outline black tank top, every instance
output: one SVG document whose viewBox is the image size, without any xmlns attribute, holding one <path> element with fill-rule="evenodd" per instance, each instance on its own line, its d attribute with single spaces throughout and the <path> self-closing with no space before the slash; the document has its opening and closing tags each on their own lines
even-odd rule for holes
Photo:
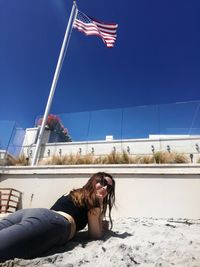
<svg viewBox="0 0 200 267">
<path fill-rule="evenodd" d="M 88 218 L 87 216 L 88 210 L 86 206 L 84 207 L 77 207 L 73 202 L 70 196 L 68 194 L 67 196 L 63 196 L 58 199 L 51 208 L 51 210 L 60 211 L 62 211 L 69 214 L 70 215 L 74 218 L 76 225 L 76 230 L 78 231 L 82 229 L 86 226 L 88 222 Z"/>
</svg>

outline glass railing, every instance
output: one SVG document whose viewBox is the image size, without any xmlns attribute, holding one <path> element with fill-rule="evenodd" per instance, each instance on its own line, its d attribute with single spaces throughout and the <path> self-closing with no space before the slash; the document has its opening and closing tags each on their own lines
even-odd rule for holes
<svg viewBox="0 0 200 267">
<path fill-rule="evenodd" d="M 112 135 L 114 140 L 125 139 L 132 139 L 147 138 L 151 135 L 200 135 L 200 101 L 190 102 L 169 104 L 133 107 L 119 109 L 103 110 L 99 110 L 87 112 L 57 114 L 63 124 L 68 130 L 71 137 L 72 141 L 88 141 L 105 140 L 107 135 Z"/>
<path fill-rule="evenodd" d="M 153 153 L 163 148 L 169 152 L 171 147 L 165 140 L 177 136 L 185 138 L 192 137 L 198 138 L 190 143 L 180 145 L 180 151 L 183 151 L 184 146 L 188 146 L 186 150 L 190 151 L 189 146 L 191 146 L 191 153 L 199 154 L 200 146 L 200 101 L 193 102 L 179 103 L 159 105 L 144 106 L 104 110 L 99 110 L 84 112 L 57 114 L 60 120 L 60 126 L 56 125 L 55 129 L 48 129 L 47 140 L 42 143 L 49 142 L 55 143 L 62 142 L 63 138 L 56 138 L 58 131 L 65 130 L 70 137 L 68 140 L 74 142 L 81 142 L 78 144 L 84 144 L 84 148 L 77 146 L 76 151 L 95 151 L 95 146 L 91 146 L 92 142 L 110 140 L 117 141 L 121 146 L 118 145 L 118 152 L 122 152 L 125 148 L 130 154 L 133 150 L 135 154 L 144 154 Z M 6 154 L 17 158 L 20 154 L 25 135 L 25 131 L 14 122 L 10 121 L 0 121 L 0 159 L 4 157 Z M 34 138 L 32 135 L 30 144 L 26 144 L 26 154 L 32 157 L 34 150 L 34 143 L 38 134 L 36 132 Z M 128 143 L 124 144 L 127 139 L 132 142 L 133 139 L 140 140 L 135 147 L 131 148 Z M 57 150 L 53 147 L 51 152 L 49 147 L 46 154 L 51 155 Z M 36 126 L 38 121 L 41 116 L 36 117 Z M 145 144 L 140 142 L 147 142 L 147 147 L 145 151 Z M 154 140 L 158 140 L 156 144 L 152 143 Z M 113 144 L 111 148 L 116 147 Z M 59 148 L 59 152 L 63 149 Z M 43 151 L 45 150 L 43 145 Z"/>
<path fill-rule="evenodd" d="M 19 156 L 22 149 L 22 145 L 24 140 L 25 132 L 16 122 L 3 120 L 4 121 L 0 121 L 0 165 L 4 165 L 6 158 L 10 160 L 14 159 Z"/>
</svg>

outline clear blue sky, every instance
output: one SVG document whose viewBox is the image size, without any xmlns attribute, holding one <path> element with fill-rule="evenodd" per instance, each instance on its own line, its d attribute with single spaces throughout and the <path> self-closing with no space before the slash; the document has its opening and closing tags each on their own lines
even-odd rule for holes
<svg viewBox="0 0 200 267">
<path fill-rule="evenodd" d="M 101 1 L 85 0 L 77 2 L 79 10 L 97 19 L 107 22 L 115 22 L 119 24 L 117 41 L 114 49 L 108 49 L 99 37 L 92 36 L 88 37 L 73 29 L 67 53 L 56 90 L 51 110 L 53 114 L 77 112 L 105 109 L 124 108 L 134 106 L 170 103 L 183 101 L 200 100 L 200 0 L 170 0 L 166 1 L 156 0 Z M 32 127 L 36 116 L 44 112 L 57 61 L 73 1 L 65 0 L 0 0 L 0 120 L 12 120 L 18 122 L 23 127 Z"/>
</svg>

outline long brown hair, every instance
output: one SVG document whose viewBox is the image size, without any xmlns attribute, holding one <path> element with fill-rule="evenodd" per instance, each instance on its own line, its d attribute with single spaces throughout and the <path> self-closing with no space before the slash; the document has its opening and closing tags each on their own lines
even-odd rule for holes
<svg viewBox="0 0 200 267">
<path fill-rule="evenodd" d="M 104 217 L 105 217 L 107 209 L 107 205 L 109 208 L 109 217 L 110 223 L 112 228 L 113 225 L 111 216 L 111 212 L 112 208 L 115 203 L 115 181 L 111 175 L 107 173 L 103 172 L 100 172 L 93 174 L 86 184 L 81 188 L 73 190 L 69 193 L 73 201 L 77 206 L 82 207 L 86 205 L 87 209 L 89 210 L 96 207 L 100 207 L 100 204 L 98 199 L 96 195 L 96 184 L 106 177 L 109 177 L 112 181 L 112 185 L 113 183 L 112 189 L 103 200 L 103 208 L 102 212 Z"/>
</svg>

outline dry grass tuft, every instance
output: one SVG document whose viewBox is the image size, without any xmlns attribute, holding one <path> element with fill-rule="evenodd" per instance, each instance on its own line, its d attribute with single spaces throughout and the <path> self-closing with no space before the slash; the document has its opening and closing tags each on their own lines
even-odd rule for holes
<svg viewBox="0 0 200 267">
<path fill-rule="evenodd" d="M 135 158 L 135 162 L 138 164 L 151 164 L 155 163 L 155 160 L 153 156 L 150 156 L 147 155 L 143 156 L 138 156 Z"/>
<path fill-rule="evenodd" d="M 183 154 L 178 153 L 174 153 L 174 163 L 189 163 L 190 162 L 187 156 Z"/>
<path fill-rule="evenodd" d="M 7 158 L 6 161 L 6 165 L 9 166 L 28 166 L 29 164 L 27 157 L 23 154 L 20 155 L 20 156 L 14 159 L 15 158 Z"/>
<path fill-rule="evenodd" d="M 92 154 L 88 154 L 84 155 L 77 154 L 75 158 L 75 164 L 93 164 L 94 162 L 94 156 Z"/>
<path fill-rule="evenodd" d="M 172 163 L 172 158 L 170 154 L 172 153 L 157 151 L 159 152 L 154 153 L 153 156 L 153 157 L 155 161 L 155 163 L 159 164 Z"/>
<path fill-rule="evenodd" d="M 189 163 L 189 161 L 187 157 L 183 154 L 179 153 L 173 153 L 163 152 L 159 151 L 161 152 L 157 152 L 153 154 L 153 155 L 155 162 L 155 163 L 160 164 L 168 164 L 185 163 Z"/>
<path fill-rule="evenodd" d="M 135 163 L 135 160 L 133 156 L 127 155 L 129 154 L 125 151 L 122 152 L 122 154 L 114 151 L 109 154 L 95 159 L 95 163 L 98 164 L 130 164 Z"/>
<path fill-rule="evenodd" d="M 42 160 L 39 164 L 42 165 L 66 165 L 67 159 L 69 157 L 65 156 L 61 156 L 53 155 L 53 156 L 47 159 Z"/>
<path fill-rule="evenodd" d="M 93 164 L 94 160 L 94 156 L 90 154 L 85 155 L 75 154 L 77 155 L 69 154 L 71 155 L 57 156 L 56 155 L 49 158 L 40 162 L 41 165 L 68 165 L 85 164 Z"/>
</svg>

